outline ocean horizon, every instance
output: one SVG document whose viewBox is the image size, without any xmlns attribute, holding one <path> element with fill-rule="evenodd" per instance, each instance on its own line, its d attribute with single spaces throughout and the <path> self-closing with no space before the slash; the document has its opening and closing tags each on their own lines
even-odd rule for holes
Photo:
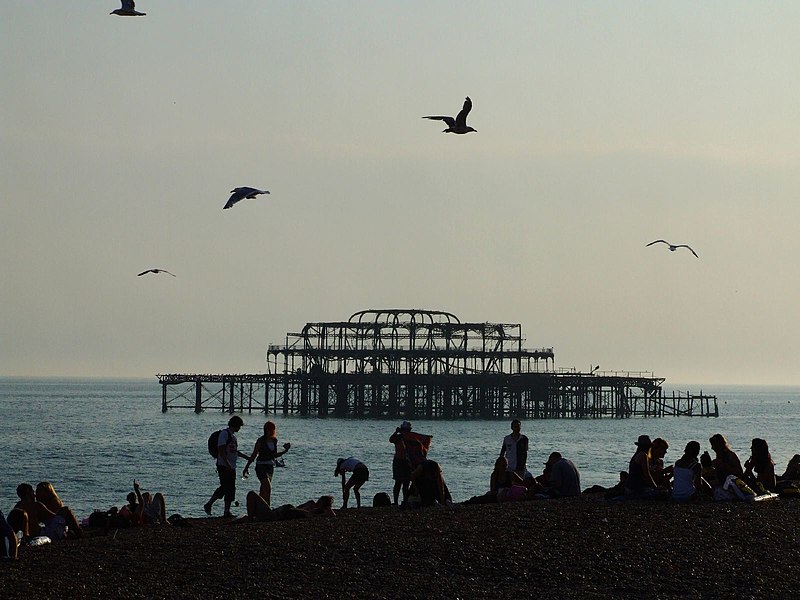
<svg viewBox="0 0 800 600">
<path fill-rule="evenodd" d="M 26 377 L 0 376 L 0 409 L 4 417 L 0 426 L 0 451 L 8 457 L 0 467 L 0 509 L 7 512 L 16 501 L 15 487 L 21 482 L 49 481 L 80 519 L 94 510 L 123 505 L 135 478 L 145 490 L 160 491 L 167 497 L 167 510 L 189 517 L 202 515 L 202 506 L 218 483 L 213 459 L 207 454 L 206 443 L 209 433 L 226 425 L 229 414 L 220 410 L 194 411 L 174 408 L 161 413 L 161 388 L 156 378 L 102 377 Z M 665 392 L 679 391 L 717 395 L 720 417 L 666 417 L 660 418 L 523 420 L 522 432 L 530 438 L 528 469 L 538 475 L 549 453 L 556 450 L 575 462 L 581 473 L 581 487 L 613 485 L 633 454 L 635 441 L 640 434 L 666 438 L 671 445 L 665 461 L 670 464 L 679 458 L 687 441 L 696 440 L 707 450 L 709 436 L 719 432 L 726 436 L 743 461 L 748 457 L 751 438 L 766 438 L 780 473 L 792 455 L 800 452 L 800 386 L 712 385 L 664 385 Z M 391 466 L 393 447 L 388 441 L 399 420 L 322 417 L 243 412 L 244 426 L 238 435 L 240 450 L 249 454 L 267 419 L 275 421 L 280 442 L 290 441 L 293 447 L 285 457 L 286 468 L 275 470 L 272 504 L 299 503 L 326 493 L 341 499 L 341 488 L 333 473 L 337 457 L 356 456 L 370 467 L 370 479 L 362 489 L 362 502 L 371 505 L 373 494 L 392 491 Z M 414 431 L 434 435 L 429 457 L 438 461 L 456 502 L 487 491 L 489 477 L 503 437 L 509 432 L 510 419 L 428 420 L 413 420 Z M 248 480 L 242 480 L 240 459 L 237 498 L 242 504 L 247 491 L 259 489 L 254 472 Z"/>
</svg>

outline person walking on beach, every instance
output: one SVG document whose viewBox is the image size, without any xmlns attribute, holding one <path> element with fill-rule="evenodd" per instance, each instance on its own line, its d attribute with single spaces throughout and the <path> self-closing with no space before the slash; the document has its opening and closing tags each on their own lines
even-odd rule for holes
<svg viewBox="0 0 800 600">
<path fill-rule="evenodd" d="M 403 492 L 403 501 L 406 500 L 411 479 L 411 463 L 407 451 L 407 446 L 404 437 L 404 432 L 410 432 L 412 427 L 410 421 L 404 421 L 389 438 L 389 442 L 395 445 L 395 451 L 392 464 L 392 472 L 394 481 L 393 494 L 393 501 L 394 505 L 398 505 L 399 494 L 401 487 Z"/>
<path fill-rule="evenodd" d="M 515 472 L 523 479 L 527 467 L 526 465 L 529 446 L 528 438 L 520 432 L 521 428 L 521 423 L 518 419 L 514 419 L 511 423 L 511 427 L 512 433 L 504 437 L 500 453 L 500 457 L 506 456 L 508 463 L 508 469 Z"/>
<path fill-rule="evenodd" d="M 264 499 L 268 506 L 271 506 L 271 485 L 276 459 L 287 453 L 291 446 L 288 442 L 283 444 L 283 451 L 279 452 L 275 422 L 267 421 L 264 425 L 264 435 L 257 439 L 252 453 L 243 470 L 243 478 L 248 477 L 249 467 L 254 460 L 256 461 L 256 474 L 260 482 L 260 488 L 259 495 Z"/>
<path fill-rule="evenodd" d="M 229 419 L 227 428 L 220 431 L 217 440 L 217 455 L 216 464 L 220 485 L 214 492 L 209 500 L 203 507 L 206 514 L 210 516 L 212 507 L 216 500 L 224 498 L 224 517 L 232 517 L 230 509 L 235 497 L 236 473 L 236 464 L 238 456 L 248 460 L 248 456 L 238 451 L 238 442 L 235 434 L 244 424 L 242 418 L 237 415 Z"/>
<path fill-rule="evenodd" d="M 367 467 L 364 463 L 353 457 L 346 458 L 338 458 L 334 476 L 341 476 L 343 499 L 342 509 L 347 508 L 351 488 L 355 496 L 358 508 L 361 508 L 360 488 L 369 478 L 369 471 Z M 346 481 L 346 472 L 352 472 L 350 478 Z"/>
</svg>

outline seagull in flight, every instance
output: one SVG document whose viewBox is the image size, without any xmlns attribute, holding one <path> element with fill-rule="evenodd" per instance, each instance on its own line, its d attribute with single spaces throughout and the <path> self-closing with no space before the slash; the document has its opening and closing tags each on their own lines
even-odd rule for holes
<svg viewBox="0 0 800 600">
<path fill-rule="evenodd" d="M 258 194 L 270 194 L 270 191 L 256 189 L 251 187 L 238 187 L 231 191 L 231 196 L 228 200 L 223 209 L 228 209 L 234 206 L 235 204 L 244 199 L 255 199 Z"/>
<path fill-rule="evenodd" d="M 115 10 L 108 14 L 114 14 L 120 16 L 145 16 L 147 13 L 140 12 L 135 10 L 135 0 L 121 0 L 121 8 Z"/>
<path fill-rule="evenodd" d="M 141 276 L 145 275 L 149 273 L 159 274 L 160 273 L 165 273 L 170 275 L 174 277 L 176 277 L 175 275 L 168 271 L 164 269 L 154 268 L 143 271 L 136 276 Z"/>
<path fill-rule="evenodd" d="M 466 125 L 467 116 L 471 110 L 472 106 L 472 102 L 470 98 L 466 97 L 462 110 L 458 114 L 455 119 L 449 116 L 426 116 L 421 118 L 445 121 L 448 126 L 443 132 L 447 133 L 464 134 L 478 131 Z"/>
<path fill-rule="evenodd" d="M 650 246 L 659 243 L 663 243 L 667 245 L 670 251 L 674 252 L 679 248 L 686 248 L 690 251 L 696 256 L 694 257 L 700 258 L 697 254 L 689 245 L 683 244 L 674 245 L 667 241 L 662 239 L 658 239 L 645 245 Z"/>
</svg>

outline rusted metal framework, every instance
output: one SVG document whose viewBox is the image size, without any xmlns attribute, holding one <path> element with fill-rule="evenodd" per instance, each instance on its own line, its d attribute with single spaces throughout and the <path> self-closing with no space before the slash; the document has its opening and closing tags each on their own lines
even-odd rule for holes
<svg viewBox="0 0 800 600">
<path fill-rule="evenodd" d="M 520 324 L 484 323 L 462 323 L 454 314 L 438 311 L 407 309 L 359 310 L 346 321 L 309 323 L 298 333 L 288 333 L 284 344 L 268 346 L 266 374 L 212 375 L 158 375 L 162 388 L 162 411 L 170 407 L 225 410 L 324 416 L 458 418 L 588 418 L 679 415 L 696 416 L 718 416 L 716 397 L 690 394 L 664 395 L 661 386 L 664 380 L 649 373 L 583 373 L 572 370 L 555 370 L 553 348 L 524 349 Z M 169 400 L 167 389 L 178 385 L 178 393 Z"/>
</svg>

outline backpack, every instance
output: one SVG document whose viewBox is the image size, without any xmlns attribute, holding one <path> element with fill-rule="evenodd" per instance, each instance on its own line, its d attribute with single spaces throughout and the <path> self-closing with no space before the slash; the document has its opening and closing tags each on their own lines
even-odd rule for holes
<svg viewBox="0 0 800 600">
<path fill-rule="evenodd" d="M 215 431 L 209 436 L 208 441 L 208 452 L 212 457 L 217 458 L 218 456 L 218 441 L 220 433 L 226 429 L 220 429 L 222 430 Z"/>
</svg>

